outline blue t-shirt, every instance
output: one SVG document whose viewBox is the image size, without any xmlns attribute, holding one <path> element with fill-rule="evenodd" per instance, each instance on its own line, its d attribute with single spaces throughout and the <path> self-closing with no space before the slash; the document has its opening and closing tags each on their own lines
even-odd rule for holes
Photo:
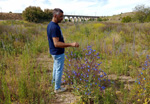
<svg viewBox="0 0 150 104">
<path fill-rule="evenodd" d="M 64 48 L 57 48 L 54 46 L 53 39 L 51 38 L 55 37 L 59 37 L 59 41 L 62 42 L 64 42 L 64 39 L 60 28 L 58 24 L 51 21 L 48 25 L 47 28 L 47 33 L 49 45 L 50 54 L 55 55 L 63 54 L 64 52 Z"/>
</svg>

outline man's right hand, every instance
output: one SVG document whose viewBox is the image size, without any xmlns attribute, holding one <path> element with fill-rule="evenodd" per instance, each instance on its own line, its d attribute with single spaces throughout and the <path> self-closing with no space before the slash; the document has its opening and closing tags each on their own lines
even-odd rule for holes
<svg viewBox="0 0 150 104">
<path fill-rule="evenodd" d="M 79 44 L 76 42 L 75 42 L 71 44 L 73 45 L 71 46 L 75 47 L 79 47 Z"/>
</svg>

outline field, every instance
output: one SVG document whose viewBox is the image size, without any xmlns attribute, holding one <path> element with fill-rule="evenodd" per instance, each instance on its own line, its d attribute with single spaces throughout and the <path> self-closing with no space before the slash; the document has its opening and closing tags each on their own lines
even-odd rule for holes
<svg viewBox="0 0 150 104">
<path fill-rule="evenodd" d="M 68 88 L 67 94 L 71 94 L 77 99 L 71 104 L 144 104 L 149 104 L 150 102 L 150 55 L 150 23 L 131 23 L 97 22 L 84 22 L 86 21 L 74 23 L 68 22 L 60 24 L 66 43 L 74 42 L 78 42 L 81 46 L 78 48 L 66 48 L 65 51 L 66 58 L 65 59 L 64 75 L 63 76 L 62 84 Z M 53 61 L 51 55 L 49 55 L 48 43 L 46 31 L 47 23 L 48 22 L 36 24 L 23 21 L 7 21 L 0 21 L 0 103 L 8 104 L 12 103 L 13 104 L 21 103 L 19 104 L 55 104 L 58 99 L 58 95 L 53 93 L 53 86 L 51 83 L 52 75 L 51 77 Z M 67 104 L 66 98 L 62 96 L 60 104 Z"/>
</svg>

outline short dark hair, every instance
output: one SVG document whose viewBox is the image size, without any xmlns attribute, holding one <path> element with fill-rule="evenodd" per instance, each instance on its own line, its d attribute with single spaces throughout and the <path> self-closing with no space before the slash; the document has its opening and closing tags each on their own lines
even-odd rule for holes
<svg viewBox="0 0 150 104">
<path fill-rule="evenodd" d="M 57 15 L 61 13 L 63 13 L 63 11 L 59 8 L 55 8 L 53 11 L 53 16 L 56 14 Z"/>
</svg>

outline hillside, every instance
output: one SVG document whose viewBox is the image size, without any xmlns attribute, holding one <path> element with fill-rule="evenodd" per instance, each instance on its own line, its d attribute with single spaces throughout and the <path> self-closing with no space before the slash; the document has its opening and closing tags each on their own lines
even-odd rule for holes
<svg viewBox="0 0 150 104">
<path fill-rule="evenodd" d="M 108 17 L 109 20 L 120 20 L 124 17 L 128 16 L 133 17 L 135 13 L 136 12 L 125 12 L 127 13 L 122 13 L 117 15 L 109 16 Z"/>
</svg>

